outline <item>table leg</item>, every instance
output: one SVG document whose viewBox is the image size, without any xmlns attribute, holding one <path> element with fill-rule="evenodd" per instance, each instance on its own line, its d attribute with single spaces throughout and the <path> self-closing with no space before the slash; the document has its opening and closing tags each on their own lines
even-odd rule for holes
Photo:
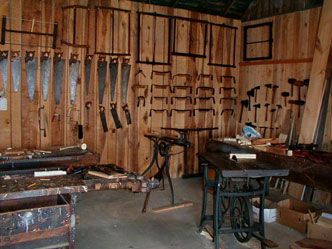
<svg viewBox="0 0 332 249">
<path fill-rule="evenodd" d="M 199 227 L 199 232 L 201 232 L 203 228 L 203 224 L 206 218 L 207 198 L 208 200 L 208 188 L 207 184 L 208 176 L 208 168 L 206 165 L 203 170 L 203 197 L 202 204 L 201 217 Z M 203 166 L 201 163 L 200 166 L 201 164 L 203 168 Z"/>
<path fill-rule="evenodd" d="M 215 249 L 219 249 L 220 247 L 219 228 L 219 223 L 220 219 L 219 215 L 220 203 L 220 179 L 219 174 L 216 173 L 215 181 L 217 182 L 214 192 L 214 198 L 213 217 L 213 225 L 214 237 Z"/>
<path fill-rule="evenodd" d="M 69 247 L 70 249 L 74 249 L 75 247 L 76 226 L 76 209 L 77 197 L 77 193 L 72 193 L 70 196 L 70 223 L 69 240 Z"/>
</svg>

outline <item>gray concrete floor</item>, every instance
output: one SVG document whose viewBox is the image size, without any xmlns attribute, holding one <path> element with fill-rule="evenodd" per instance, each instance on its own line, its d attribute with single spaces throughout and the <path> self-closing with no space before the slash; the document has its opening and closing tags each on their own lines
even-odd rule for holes
<svg viewBox="0 0 332 249">
<path fill-rule="evenodd" d="M 154 191 L 151 195 L 148 213 L 142 214 L 141 210 L 144 200 L 145 194 L 135 194 L 125 190 L 113 191 L 102 191 L 90 192 L 82 195 L 78 204 L 78 214 L 80 218 L 77 234 L 77 244 L 79 249 L 124 249 L 128 248 L 139 249 L 164 249 L 168 248 L 181 249 L 213 249 L 213 243 L 204 236 L 197 232 L 197 227 L 200 215 L 202 190 L 201 192 L 201 183 L 199 178 L 185 180 L 179 179 L 174 180 L 176 195 L 176 202 L 191 201 L 195 204 L 191 207 L 183 208 L 158 214 L 151 212 L 151 208 L 169 205 L 169 192 L 167 186 L 165 191 Z M 276 223 L 272 223 L 265 226 L 267 237 L 279 244 L 279 248 L 284 249 L 289 248 L 289 244 L 304 237 L 304 235 L 294 230 Z M 245 244 L 241 244 L 236 241 L 233 235 L 222 235 L 222 248 L 229 249 L 260 248 L 257 240 L 253 239 Z"/>
</svg>

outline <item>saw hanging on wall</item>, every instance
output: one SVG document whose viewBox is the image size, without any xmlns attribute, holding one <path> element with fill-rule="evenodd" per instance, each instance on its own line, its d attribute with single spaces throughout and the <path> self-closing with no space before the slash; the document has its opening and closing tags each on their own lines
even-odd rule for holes
<svg viewBox="0 0 332 249">
<path fill-rule="evenodd" d="M 8 60 L 8 51 L 0 51 L 0 67 L 2 79 L 3 85 L 2 89 L 0 89 L 0 97 L 6 97 L 7 88 L 8 84 L 7 70 Z"/>
<path fill-rule="evenodd" d="M 26 79 L 28 87 L 28 92 L 29 100 L 32 102 L 34 100 L 35 94 L 36 84 L 36 80 L 37 64 L 34 51 L 26 51 L 25 64 L 26 62 Z"/>
<path fill-rule="evenodd" d="M 116 108 L 116 104 L 114 100 L 115 94 L 116 86 L 118 71 L 118 60 L 116 57 L 115 59 L 111 59 L 111 62 L 109 66 L 110 70 L 110 78 L 111 88 L 110 86 L 111 94 L 111 101 L 110 105 L 112 117 L 114 121 L 116 129 L 122 128 L 122 125 L 119 118 Z"/>
<path fill-rule="evenodd" d="M 19 51 L 12 51 L 11 54 L 11 71 L 13 83 L 13 86 L 14 92 L 18 92 L 20 90 L 21 72 L 21 58 L 19 55 Z"/>
<path fill-rule="evenodd" d="M 131 123 L 131 118 L 130 113 L 128 107 L 128 100 L 127 102 L 128 94 L 128 88 L 129 78 L 130 74 L 131 66 L 129 63 L 129 59 L 124 59 L 121 65 L 121 78 L 122 76 L 121 83 L 121 95 L 122 107 L 125 113 L 127 124 L 130 125 Z"/>
<path fill-rule="evenodd" d="M 70 101 L 71 105 L 74 105 L 76 98 L 77 85 L 79 78 L 79 74 L 80 62 L 78 59 L 78 54 L 71 54 L 71 57 L 69 61 L 69 68 L 70 86 Z"/>
<path fill-rule="evenodd" d="M 43 100 L 46 101 L 47 101 L 48 97 L 49 86 L 51 67 L 51 62 L 50 53 L 48 52 L 42 52 L 42 55 L 40 61 L 40 73 L 42 88 Z"/>
<path fill-rule="evenodd" d="M 61 52 L 59 53 L 55 53 L 54 60 L 54 77 L 55 87 L 54 85 L 55 91 L 55 104 L 58 105 L 60 104 L 62 92 L 62 88 L 64 75 L 64 70 L 65 62 L 62 58 L 63 53 Z"/>
<path fill-rule="evenodd" d="M 99 105 L 102 105 L 103 101 L 104 94 L 105 88 L 106 77 L 107 69 L 107 64 L 106 57 L 104 56 L 100 56 L 98 60 L 97 66 L 99 67 L 97 68 L 98 74 L 98 97 Z"/>
<path fill-rule="evenodd" d="M 89 91 L 90 79 L 91 71 L 91 67 L 93 56 L 94 55 L 86 55 L 84 63 L 85 79 L 85 94 L 88 95 Z"/>
</svg>

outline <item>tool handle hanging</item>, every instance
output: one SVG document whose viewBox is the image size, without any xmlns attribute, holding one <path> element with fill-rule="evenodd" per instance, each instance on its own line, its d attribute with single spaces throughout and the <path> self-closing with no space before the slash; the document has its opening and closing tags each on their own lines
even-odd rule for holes
<svg viewBox="0 0 332 249">
<path fill-rule="evenodd" d="M 126 119 L 127 121 L 127 125 L 129 125 L 133 122 L 131 122 L 131 117 L 128 107 L 127 103 L 124 107 L 123 105 L 123 111 L 124 109 Z"/>
<path fill-rule="evenodd" d="M 116 105 L 115 103 L 111 103 L 110 105 L 111 109 L 111 113 L 116 129 L 122 128 L 122 125 L 120 120 L 116 109 Z"/>
<path fill-rule="evenodd" d="M 107 122 L 105 112 L 105 108 L 102 106 L 100 106 L 99 109 L 99 111 L 101 122 L 103 129 L 104 132 L 108 132 Z"/>
</svg>

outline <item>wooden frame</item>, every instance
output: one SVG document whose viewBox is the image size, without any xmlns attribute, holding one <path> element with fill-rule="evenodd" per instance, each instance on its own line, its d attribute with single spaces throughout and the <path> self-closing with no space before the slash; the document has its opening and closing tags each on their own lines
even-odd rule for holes
<svg viewBox="0 0 332 249">
<path fill-rule="evenodd" d="M 209 60 L 208 65 L 214 66 L 227 67 L 231 67 L 235 68 L 236 47 L 237 29 L 236 27 L 231 26 L 223 24 L 219 24 L 211 23 L 209 25 L 210 36 L 209 41 Z M 224 63 L 225 59 L 224 60 L 224 56 L 222 53 L 221 62 L 213 61 L 212 51 L 213 43 L 213 27 L 221 28 L 224 36 L 224 31 L 228 29 L 232 32 L 234 32 L 234 37 L 232 34 L 233 41 L 230 42 L 233 46 L 233 52 L 232 54 L 230 53 L 231 58 L 230 63 Z M 224 44 L 222 39 L 222 49 L 223 49 Z M 224 37 L 221 38 L 223 39 Z"/>
<path fill-rule="evenodd" d="M 149 64 L 156 65 L 170 65 L 170 58 L 171 36 L 171 21 L 172 17 L 170 16 L 165 15 L 157 13 L 141 12 L 137 12 L 138 16 L 137 21 L 137 27 L 138 31 L 137 36 L 137 63 Z M 147 16 L 152 16 L 153 18 L 153 43 L 152 60 L 142 60 L 141 51 L 141 38 L 142 40 L 141 34 L 142 36 L 141 27 L 141 19 L 144 15 Z M 168 40 L 167 49 L 167 59 L 164 61 L 158 61 L 156 58 L 156 26 L 157 18 L 159 18 L 168 19 L 167 42 Z"/>
<path fill-rule="evenodd" d="M 72 30 L 68 27 L 68 31 L 69 35 L 72 31 L 72 39 L 66 40 L 65 39 L 64 29 L 62 29 L 62 36 L 61 43 L 69 46 L 83 48 L 88 48 L 89 34 L 88 30 L 87 32 L 86 43 L 81 44 L 77 43 L 76 39 L 77 33 L 78 33 L 76 29 L 77 15 L 77 9 L 86 10 L 87 14 L 87 23 L 86 27 L 89 27 L 89 9 L 87 6 L 77 5 L 72 5 L 68 6 L 62 7 L 62 16 L 63 14 L 62 23 L 62 27 L 68 26 L 64 24 L 67 20 L 68 23 L 71 19 L 70 16 L 70 11 L 73 10 L 73 21 Z M 67 18 L 65 18 L 66 11 L 67 13 Z"/>
<path fill-rule="evenodd" d="M 130 23 L 130 10 L 101 6 L 96 6 L 95 9 L 96 10 L 95 15 L 95 54 L 106 55 L 126 56 L 130 56 L 130 32 L 131 28 Z M 110 11 L 111 13 L 111 46 L 110 51 L 98 51 L 99 40 L 97 39 L 98 35 L 98 14 L 99 10 L 103 10 Z M 115 25 L 114 24 L 114 15 L 117 11 L 118 14 L 123 13 L 127 14 L 127 24 L 128 22 L 127 29 L 127 38 L 128 36 L 127 42 L 127 46 L 125 50 L 120 52 L 115 51 L 114 44 L 115 43 L 114 32 Z"/>
<path fill-rule="evenodd" d="M 207 34 L 207 30 L 208 22 L 206 21 L 196 19 L 181 17 L 176 17 L 178 16 L 174 17 L 173 18 L 173 27 L 172 38 L 173 42 L 172 51 L 172 55 L 179 56 L 195 57 L 202 58 L 206 58 L 206 52 Z M 189 22 L 189 26 L 190 28 L 192 23 L 199 23 L 203 25 L 204 25 L 203 44 L 203 49 L 202 53 L 191 53 L 190 51 L 190 47 L 188 46 L 189 47 L 189 51 L 178 51 L 176 44 L 178 44 L 177 39 L 177 20 L 185 21 Z M 191 42 L 189 38 L 188 43 L 190 43 Z"/>
<path fill-rule="evenodd" d="M 243 45 L 244 51 L 244 55 L 243 59 L 244 61 L 261 60 L 268 59 L 272 59 L 273 55 L 272 56 L 273 40 L 273 22 L 264 22 L 266 23 L 262 23 L 253 25 L 249 25 L 244 27 L 244 41 Z M 259 43 L 268 43 L 268 54 L 264 56 L 253 57 L 249 57 L 248 54 L 248 45 L 254 44 L 258 44 Z M 262 27 L 268 27 L 268 34 L 269 36 L 267 40 L 255 41 L 248 41 L 248 31 L 251 29 L 261 28 Z"/>
</svg>

